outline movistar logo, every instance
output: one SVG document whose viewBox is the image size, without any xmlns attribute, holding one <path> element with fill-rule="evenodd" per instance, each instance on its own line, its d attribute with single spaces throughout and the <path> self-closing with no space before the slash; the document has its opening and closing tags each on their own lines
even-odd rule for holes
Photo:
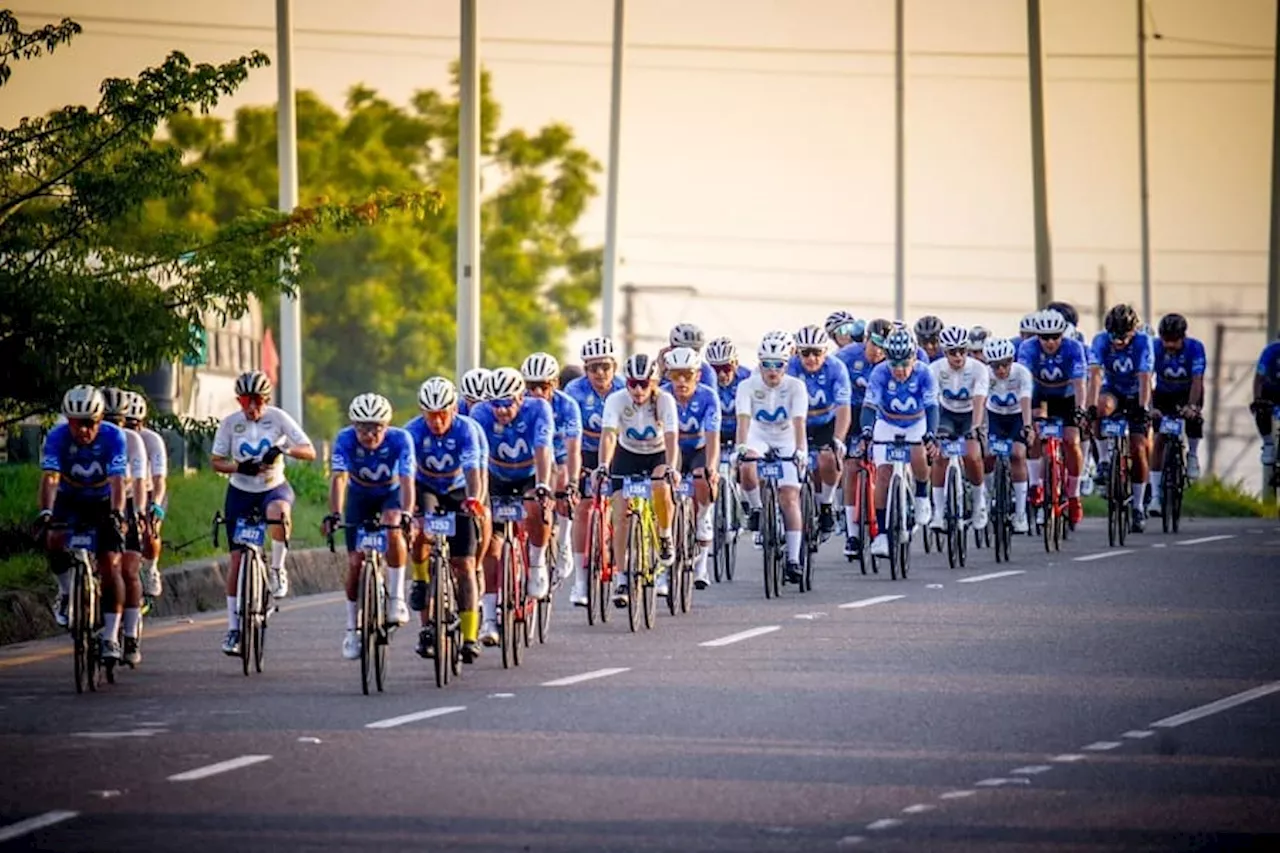
<svg viewBox="0 0 1280 853">
<path fill-rule="evenodd" d="M 960 401 L 970 399 L 971 395 L 968 387 L 961 387 L 957 392 L 950 389 L 944 389 L 942 393 L 945 399 Z"/>
<path fill-rule="evenodd" d="M 1169 378 L 1186 378 L 1189 374 L 1188 370 L 1183 365 L 1170 365 L 1165 367 L 1164 371 L 1164 375 Z"/>
<path fill-rule="evenodd" d="M 916 411 L 918 407 L 916 400 L 913 398 L 902 399 L 895 397 L 890 399 L 888 406 L 890 410 L 899 413 L 907 413 Z"/>
<path fill-rule="evenodd" d="M 455 461 L 451 454 L 446 453 L 438 457 L 432 456 L 423 457 L 422 462 L 423 467 L 429 470 L 441 472 L 450 471 L 456 467 Z"/>
<path fill-rule="evenodd" d="M 786 419 L 787 413 L 784 407 L 779 406 L 771 412 L 760 410 L 755 413 L 756 420 L 771 423 L 777 423 Z"/>
<path fill-rule="evenodd" d="M 272 443 L 269 439 L 264 437 L 256 445 L 252 445 L 247 442 L 242 442 L 239 446 L 239 452 L 244 457 L 256 457 L 264 453 L 270 448 Z"/>
<path fill-rule="evenodd" d="M 1064 372 L 1058 365 L 1042 366 L 1039 372 L 1042 379 L 1046 381 L 1058 381 L 1064 378 Z"/>
<path fill-rule="evenodd" d="M 993 395 L 991 399 L 993 405 L 1000 407 L 1011 408 L 1017 405 L 1017 396 L 1014 392 L 1006 395 Z"/>
<path fill-rule="evenodd" d="M 587 425 L 593 432 L 599 432 L 602 427 L 602 421 L 600 412 L 596 411 L 591 413 L 587 420 Z"/>
<path fill-rule="evenodd" d="M 1126 356 L 1113 359 L 1111 365 L 1112 370 L 1117 373 L 1131 373 L 1134 369 L 1134 365 L 1133 361 L 1130 357 Z"/>
<path fill-rule="evenodd" d="M 692 433 L 699 432 L 701 424 L 699 420 L 696 416 L 692 416 L 687 420 L 680 422 L 680 431 L 687 433 Z"/>
<path fill-rule="evenodd" d="M 376 469 L 371 470 L 367 467 L 360 468 L 357 472 L 360 477 L 367 481 L 379 481 L 390 478 L 393 470 L 385 463 L 379 463 Z"/>
<path fill-rule="evenodd" d="M 825 390 L 820 388 L 812 391 L 810 395 L 810 403 L 811 407 L 818 407 L 826 405 L 828 399 Z"/>
<path fill-rule="evenodd" d="M 642 431 L 637 430 L 633 427 L 627 427 L 625 434 L 629 439 L 639 442 L 649 441 L 654 439 L 658 436 L 658 431 L 656 427 L 652 425 L 647 425 Z"/>
<path fill-rule="evenodd" d="M 98 478 L 102 476 L 104 472 L 101 463 L 95 460 L 85 467 L 77 463 L 73 463 L 70 467 L 70 475 L 74 478 L 83 479 Z"/>
<path fill-rule="evenodd" d="M 496 449 L 496 453 L 499 458 L 511 461 L 526 458 L 531 455 L 529 446 L 523 438 L 518 438 L 513 445 L 499 444 Z"/>
</svg>

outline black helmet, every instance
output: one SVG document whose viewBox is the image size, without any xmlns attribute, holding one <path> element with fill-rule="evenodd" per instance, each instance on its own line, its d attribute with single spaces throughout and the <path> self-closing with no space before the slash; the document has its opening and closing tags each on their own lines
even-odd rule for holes
<svg viewBox="0 0 1280 853">
<path fill-rule="evenodd" d="M 1188 324 L 1186 319 L 1183 315 L 1176 313 L 1171 313 L 1164 316 L 1160 321 L 1158 328 L 1159 337 L 1166 340 L 1180 340 L 1186 336 Z"/>
<path fill-rule="evenodd" d="M 940 334 L 945 326 L 939 317 L 932 315 L 926 315 L 919 318 L 914 325 L 914 332 L 916 337 L 921 340 L 936 339 Z"/>
<path fill-rule="evenodd" d="M 892 329 L 892 325 L 890 321 L 885 319 L 874 319 L 868 323 L 865 332 L 866 340 L 879 346 L 883 347 L 884 339 Z"/>
<path fill-rule="evenodd" d="M 1074 307 L 1069 303 L 1059 301 L 1049 302 L 1046 308 L 1057 312 L 1062 315 L 1067 322 L 1073 326 L 1079 325 L 1078 313 Z"/>
<path fill-rule="evenodd" d="M 1134 309 L 1128 304 L 1121 303 L 1112 307 L 1106 316 L 1104 326 L 1107 333 L 1113 338 L 1122 338 L 1134 332 L 1140 324 L 1138 316 Z"/>
</svg>

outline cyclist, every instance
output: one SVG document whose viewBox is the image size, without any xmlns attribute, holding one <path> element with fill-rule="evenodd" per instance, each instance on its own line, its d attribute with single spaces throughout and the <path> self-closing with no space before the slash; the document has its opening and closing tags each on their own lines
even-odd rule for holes
<svg viewBox="0 0 1280 853">
<path fill-rule="evenodd" d="M 982 363 L 968 356 L 968 330 L 962 326 L 948 326 L 940 333 L 939 342 L 945 357 L 930 364 L 929 368 L 939 392 L 938 435 L 967 439 L 964 469 L 974 490 L 972 526 L 980 530 L 987 525 L 987 508 L 981 448 L 978 437 L 984 425 L 989 382 L 989 372 Z M 946 520 L 944 511 L 947 460 L 940 456 L 933 463 L 933 508 L 931 525 L 934 530 L 946 530 Z"/>
<path fill-rule="evenodd" d="M 135 431 L 141 436 L 146 450 L 149 479 L 146 485 L 145 501 L 147 520 L 143 533 L 143 558 L 141 570 L 142 585 L 145 595 L 155 598 L 162 594 L 162 581 L 158 566 L 161 549 L 161 530 L 167 506 L 167 449 L 163 438 L 145 425 L 148 411 L 145 397 L 139 393 L 133 393 L 126 417 L 126 427 Z"/>
<path fill-rule="evenodd" d="M 969 329 L 969 343 L 968 347 L 970 356 L 985 363 L 985 344 L 991 333 L 987 328 L 981 325 L 975 325 Z"/>
<path fill-rule="evenodd" d="M 1029 523 L 1026 512 L 1028 485 L 1028 471 L 1026 463 L 1026 449 L 1032 433 L 1031 412 L 1034 381 L 1030 372 L 1023 364 L 1015 362 L 1016 351 L 1013 342 L 1000 338 L 990 338 L 985 345 L 984 353 L 990 372 L 990 384 L 987 402 L 989 438 L 1014 441 L 1010 465 L 1012 474 L 1014 511 L 1013 530 L 1018 533 L 1028 533 Z"/>
<path fill-rule="evenodd" d="M 1205 350 L 1202 341 L 1187 335 L 1187 320 L 1182 314 L 1172 313 L 1163 317 L 1158 326 L 1159 341 L 1156 346 L 1153 364 L 1156 382 L 1152 398 L 1152 414 L 1157 423 L 1164 415 L 1185 417 L 1187 445 L 1186 474 L 1188 479 L 1195 480 L 1200 476 L 1198 450 L 1203 434 L 1203 420 L 1201 414 L 1204 396 Z M 1150 472 L 1152 500 L 1150 511 L 1160 513 L 1162 483 L 1164 444 L 1163 436 L 1157 431 L 1154 436 Z"/>
<path fill-rule="evenodd" d="M 873 556 L 888 557 L 889 547 L 885 517 L 889 483 L 892 472 L 884 445 L 900 437 L 914 445 L 911 450 L 911 468 L 915 483 L 915 523 L 921 527 L 931 521 L 931 505 L 929 495 L 929 456 L 933 455 L 938 418 L 937 385 L 926 363 L 917 358 L 917 345 L 910 331 L 900 327 L 892 330 L 884 339 L 885 361 L 876 366 L 869 381 L 860 418 L 863 445 L 874 443 L 873 458 L 877 466 L 874 501 L 879 532 L 871 546 Z"/>
<path fill-rule="evenodd" d="M 1153 352 L 1150 340 L 1138 330 L 1140 323 L 1135 310 L 1125 303 L 1111 308 L 1105 319 L 1104 330 L 1094 337 L 1090 350 L 1089 416 L 1094 420 L 1120 415 L 1128 421 L 1130 432 L 1132 487 L 1132 528 L 1135 533 L 1145 530 L 1144 498 L 1148 476 L 1148 434 Z M 1099 467 L 1098 480 L 1105 483 L 1111 460 L 1104 460 Z"/>
<path fill-rule="evenodd" d="M 404 569 L 407 556 L 405 538 L 399 527 L 403 515 L 412 515 L 415 501 L 413 477 L 415 469 L 413 439 L 404 429 L 390 426 L 393 407 L 385 397 L 371 392 L 354 397 L 347 413 L 352 424 L 340 430 L 334 441 L 330 464 L 329 515 L 321 522 L 324 535 L 331 535 L 340 523 L 356 526 L 375 518 L 381 525 L 394 525 L 397 529 L 385 531 L 387 538 L 386 561 L 387 623 L 401 625 L 408 623 L 408 609 L 404 600 Z M 342 653 L 347 660 L 360 659 L 361 637 L 358 630 L 359 588 L 363 557 L 358 548 L 359 530 L 347 526 L 344 530 L 348 561 L 345 587 L 347 616 Z"/>
<path fill-rule="evenodd" d="M 919 345 L 925 351 L 925 363 L 928 364 L 943 359 L 943 351 L 939 341 L 939 336 L 944 328 L 944 323 L 940 318 L 934 315 L 926 315 L 919 318 L 914 325 L 914 333 Z"/>
<path fill-rule="evenodd" d="M 835 530 L 834 499 L 841 475 L 841 462 L 850 426 L 852 389 L 848 369 L 841 360 L 828 356 L 826 331 L 815 325 L 807 325 L 796 332 L 797 354 L 790 359 L 787 374 L 800 379 L 806 384 L 809 405 L 806 424 L 807 447 L 819 450 L 817 477 L 819 482 L 819 523 L 821 532 L 827 536 Z"/>
<path fill-rule="evenodd" d="M 850 424 L 858 423 L 860 428 L 861 415 L 868 381 L 874 368 L 884 360 L 883 344 L 893 325 L 886 319 L 875 319 L 866 324 L 863 329 L 864 340 L 844 347 L 836 353 L 836 358 L 845 364 L 851 380 Z M 847 535 L 844 551 L 846 557 L 857 556 L 861 545 L 858 517 L 858 497 L 855 487 L 856 466 L 847 466 L 844 484 L 844 505 Z M 847 455 L 853 456 L 861 442 L 860 434 L 856 434 L 850 439 Z"/>
<path fill-rule="evenodd" d="M 752 373 L 749 369 L 740 365 L 736 345 L 727 337 L 713 339 L 706 347 L 705 360 L 712 365 L 717 381 L 714 386 L 720 402 L 721 428 L 720 446 L 722 455 L 732 449 L 736 432 L 736 398 L 738 385 Z"/>
<path fill-rule="evenodd" d="M 1048 303 L 1046 310 L 1059 312 L 1067 322 L 1068 328 L 1064 336 L 1081 344 L 1087 353 L 1089 343 L 1078 329 L 1079 318 L 1076 309 L 1069 303 L 1056 301 Z"/>
<path fill-rule="evenodd" d="M 739 476 L 750 511 L 748 527 L 760 537 L 762 504 L 756 460 L 772 451 L 782 460 L 782 475 L 778 482 L 778 496 L 784 524 L 787 554 L 785 574 L 787 583 L 800 583 L 803 577 L 799 563 L 803 544 L 803 528 L 799 492 L 799 466 L 807 463 L 808 453 L 806 425 L 809 399 L 805 382 L 785 372 L 794 348 L 791 335 L 785 332 L 770 332 L 763 337 L 757 351 L 759 368 L 739 384 L 736 402 L 737 433 L 735 454 L 740 465 Z"/>
<path fill-rule="evenodd" d="M 460 380 L 459 387 L 460 397 L 457 402 L 458 414 L 467 415 L 471 408 L 487 399 L 487 389 L 490 376 L 492 372 L 488 368 L 478 367 L 465 372 Z"/>
<path fill-rule="evenodd" d="M 844 347 L 854 342 L 852 334 L 853 324 L 857 322 L 855 317 L 847 311 L 837 310 L 827 316 L 823 328 L 837 349 Z"/>
<path fill-rule="evenodd" d="M 852 343 L 864 343 L 866 334 L 867 322 L 860 319 L 855 319 L 851 325 L 849 335 Z"/>
<path fill-rule="evenodd" d="M 1069 322 L 1055 308 L 1036 313 L 1034 327 L 1035 337 L 1023 341 L 1017 350 L 1017 359 L 1033 376 L 1032 410 L 1035 420 L 1058 419 L 1064 424 L 1063 437 L 1069 521 L 1074 525 L 1080 523 L 1083 513 L 1080 497 L 1081 481 L 1084 459 L 1078 424 L 1084 420 L 1085 378 L 1087 359 L 1083 345 L 1068 336 Z M 1032 445 L 1028 449 L 1032 482 L 1040 481 L 1041 452 L 1038 435 L 1032 433 Z"/>
<path fill-rule="evenodd" d="M 690 348 L 679 347 L 668 351 L 665 359 L 667 381 L 663 388 L 671 393 L 676 404 L 679 432 L 680 470 L 682 477 L 693 477 L 694 503 L 696 507 L 696 538 L 698 549 L 694 560 L 695 586 L 704 590 L 708 583 L 707 562 L 713 539 L 713 497 L 718 475 L 722 421 L 719 399 L 715 390 L 698 381 L 702 359 L 698 352 Z"/>
<path fill-rule="evenodd" d="M 523 497 L 525 506 L 524 530 L 528 539 L 528 574 L 525 593 L 534 598 L 545 598 L 550 590 L 545 557 L 550 531 L 544 507 L 552 495 L 550 484 L 554 466 L 554 416 L 549 402 L 525 395 L 524 381 L 519 371 L 510 367 L 500 367 L 490 374 L 487 390 L 489 399 L 474 408 L 469 416 L 479 425 L 489 445 L 489 497 Z M 497 626 L 497 590 L 501 589 L 500 564 L 503 535 L 495 528 L 484 562 L 486 591 L 482 599 L 483 617 L 480 639 L 485 645 L 496 645 L 500 639 Z"/>
<path fill-rule="evenodd" d="M 581 464 L 582 477 L 578 487 L 580 494 L 587 494 L 591 484 L 587 475 L 599 468 L 599 452 L 604 404 L 609 395 L 624 388 L 624 381 L 616 375 L 617 364 L 614 343 L 607 337 L 595 337 L 585 342 L 580 351 L 585 375 L 570 382 L 564 390 L 579 406 L 582 423 Z M 573 526 L 573 548 L 576 571 L 570 599 L 575 606 L 587 606 L 587 562 L 586 555 L 589 527 L 589 515 L 583 512 Z"/>
<path fill-rule="evenodd" d="M 1261 450 L 1261 461 L 1264 484 L 1270 481 L 1276 460 L 1273 412 L 1280 403 L 1280 339 L 1267 344 L 1260 354 L 1255 371 L 1250 408 L 1262 441 Z"/>
<path fill-rule="evenodd" d="M 125 521 L 127 462 L 127 443 L 122 429 L 103 421 L 105 406 L 102 394 L 91 385 L 77 385 L 65 392 L 60 409 L 66 421 L 53 427 L 46 438 L 41 453 L 42 475 L 38 494 L 39 526 L 51 521 L 96 531 L 95 565 L 101 580 L 103 627 L 100 637 L 101 657 L 120 661 L 122 654 L 118 638 L 126 594 L 119 566 Z M 58 625 L 68 626 L 68 604 L 72 590 L 71 562 L 65 548 L 69 530 L 47 531 L 45 545 L 51 570 L 56 578 L 59 592 L 53 608 Z"/>
<path fill-rule="evenodd" d="M 120 571 L 124 585 L 124 599 L 121 628 L 122 642 L 122 661 L 131 666 L 136 666 L 141 660 L 139 641 L 143 596 L 141 578 L 143 513 L 145 512 L 147 487 L 150 477 L 147 461 L 147 449 L 142 437 L 135 431 L 125 426 L 126 416 L 132 405 L 133 393 L 115 387 L 101 388 L 105 405 L 104 420 L 122 430 L 125 436 L 127 449 L 126 507 L 125 512 L 126 526 L 123 551 L 120 562 Z"/>
<path fill-rule="evenodd" d="M 671 566 L 674 554 L 672 535 L 672 495 L 665 479 L 668 472 L 678 484 L 680 473 L 679 429 L 676 403 L 671 394 L 657 387 L 658 364 L 646 354 L 636 354 L 628 358 L 624 367 L 626 388 L 608 395 L 601 418 L 602 430 L 596 476 L 598 482 L 610 475 L 613 483 L 613 555 L 615 566 L 625 567 L 627 501 L 621 487 L 623 479 L 649 477 L 653 487 L 653 503 L 659 534 L 659 559 L 664 568 Z M 614 597 L 614 606 L 622 608 L 628 605 L 630 579 L 621 573 Z M 665 595 L 669 592 L 669 573 L 663 570 L 656 579 L 656 594 Z"/>
<path fill-rule="evenodd" d="M 1020 321 L 1019 328 L 1019 344 L 1036 336 L 1036 321 L 1040 311 L 1025 314 Z"/>
<path fill-rule="evenodd" d="M 309 438 L 289 414 L 269 404 L 273 387 L 266 374 L 256 370 L 243 373 L 237 378 L 234 386 L 240 410 L 223 418 L 216 431 L 211 451 L 211 465 L 216 472 L 231 475 L 223 511 L 229 533 L 234 532 L 236 520 L 256 512 L 268 519 L 283 522 L 269 527 L 271 539 L 270 564 L 275 597 L 282 598 L 288 594 L 288 578 L 285 566 L 287 536 L 295 494 L 284 476 L 283 455 L 308 462 L 316 458 L 316 451 Z M 232 546 L 226 582 L 226 592 L 229 630 L 221 651 L 230 656 L 240 655 L 236 596 L 241 553 Z"/>
<path fill-rule="evenodd" d="M 657 362 L 660 372 L 664 367 L 666 354 L 672 349 L 679 347 L 691 348 L 700 354 L 704 346 L 705 340 L 703 332 L 700 327 L 690 323 L 679 323 L 671 329 L 669 335 L 669 346 L 660 351 L 657 357 Z M 703 362 L 700 368 L 699 383 L 714 387 L 716 383 L 714 371 L 711 366 Z"/>
<path fill-rule="evenodd" d="M 579 405 L 575 399 L 559 389 L 560 366 L 554 357 L 544 351 L 527 356 L 521 367 L 526 392 L 530 397 L 545 400 L 550 403 L 554 419 L 553 454 L 555 467 L 552 484 L 557 497 L 556 508 L 556 537 L 558 544 L 558 581 L 562 582 L 575 576 L 571 531 L 572 506 L 577 504 L 581 465 L 582 417 Z"/>
<path fill-rule="evenodd" d="M 475 560 L 484 539 L 480 536 L 480 520 L 486 517 L 486 475 L 489 453 L 482 430 L 474 420 L 458 413 L 458 393 L 452 382 L 440 375 L 427 379 L 419 388 L 418 399 L 421 414 L 407 423 L 404 428 L 412 441 L 416 463 L 415 487 L 417 520 L 412 545 L 414 574 L 409 608 L 420 613 L 421 627 L 416 653 L 425 658 L 434 653 L 433 619 L 427 605 L 428 591 L 427 565 L 429 544 L 421 523 L 422 515 L 435 512 L 455 513 L 455 533 L 447 539 L 451 567 L 457 587 L 459 619 L 463 643 L 460 657 L 469 664 L 480 656 L 479 582 Z"/>
</svg>

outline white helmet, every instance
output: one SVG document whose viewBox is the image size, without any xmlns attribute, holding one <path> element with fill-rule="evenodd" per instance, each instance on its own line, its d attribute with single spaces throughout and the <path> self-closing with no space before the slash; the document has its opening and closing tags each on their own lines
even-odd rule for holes
<svg viewBox="0 0 1280 853">
<path fill-rule="evenodd" d="M 939 336 L 939 344 L 945 350 L 966 349 L 969 342 L 969 330 L 962 326 L 956 326 L 952 325 L 943 329 Z"/>
<path fill-rule="evenodd" d="M 616 354 L 614 345 L 611 339 L 606 337 L 595 337 L 586 341 L 583 345 L 580 352 L 581 359 L 584 363 L 600 359 L 608 359 L 616 361 Z"/>
<path fill-rule="evenodd" d="M 761 348 L 768 340 L 777 341 L 784 349 L 789 357 L 793 352 L 795 347 L 794 338 L 791 333 L 784 330 L 773 330 L 766 333 L 761 340 Z"/>
<path fill-rule="evenodd" d="M 696 372 L 701 369 L 702 359 L 698 351 L 688 347 L 677 347 L 668 351 L 665 356 L 665 365 L 668 370 L 688 369 Z"/>
<path fill-rule="evenodd" d="M 669 342 L 671 347 L 686 347 L 699 350 L 703 347 L 705 339 L 702 330 L 696 325 L 689 323 L 680 323 L 672 328 L 669 335 Z"/>
<path fill-rule="evenodd" d="M 990 333 L 984 326 L 976 325 L 969 330 L 969 342 L 968 347 L 971 352 L 983 352 L 985 343 Z"/>
<path fill-rule="evenodd" d="M 146 399 L 143 394 L 135 392 L 131 392 L 128 408 L 126 408 L 125 417 L 130 420 L 142 421 L 147 417 L 148 407 Z"/>
<path fill-rule="evenodd" d="M 1024 333 L 1034 334 L 1042 312 L 1038 311 L 1024 315 L 1020 321 L 1019 332 Z"/>
<path fill-rule="evenodd" d="M 104 403 L 104 414 L 108 416 L 125 416 L 129 407 L 129 392 L 115 387 L 107 387 L 100 390 Z"/>
<path fill-rule="evenodd" d="M 270 379 L 261 371 L 254 371 L 243 372 L 237 379 L 235 385 L 235 395 L 240 396 L 256 396 L 269 397 L 273 389 Z"/>
<path fill-rule="evenodd" d="M 436 376 L 428 379 L 420 386 L 418 394 L 418 403 L 423 410 L 429 412 L 441 412 L 457 404 L 457 391 L 453 383 L 443 376 Z"/>
<path fill-rule="evenodd" d="M 789 333 L 775 333 L 771 332 L 761 339 L 757 352 L 758 360 L 785 360 L 791 357 L 793 346 Z"/>
<path fill-rule="evenodd" d="M 527 382 L 550 382 L 558 378 L 560 370 L 557 360 L 549 354 L 544 352 L 537 352 L 528 356 L 524 361 L 521 368 L 522 377 Z"/>
<path fill-rule="evenodd" d="M 657 372 L 657 362 L 645 353 L 636 353 L 628 358 L 624 367 L 625 378 L 629 381 L 645 381 L 654 379 Z"/>
<path fill-rule="evenodd" d="M 62 414 L 69 419 L 98 419 L 102 417 L 105 411 L 105 403 L 102 393 L 92 385 L 77 385 L 68 390 L 64 395 L 61 406 Z"/>
<path fill-rule="evenodd" d="M 1037 314 L 1035 325 L 1032 330 L 1038 335 L 1064 335 L 1068 332 L 1069 324 L 1059 311 L 1046 309 Z"/>
<path fill-rule="evenodd" d="M 1016 355 L 1014 345 L 1008 339 L 996 337 L 987 339 L 984 345 L 983 352 L 988 363 L 994 363 L 1004 361 L 1012 361 Z"/>
<path fill-rule="evenodd" d="M 355 397 L 350 404 L 348 413 L 350 421 L 354 423 L 370 423 L 389 424 L 392 418 L 392 407 L 389 401 L 381 395 L 373 393 L 365 393 Z"/>
<path fill-rule="evenodd" d="M 735 345 L 728 337 L 722 337 L 711 340 L 707 345 L 704 356 L 706 361 L 713 366 L 730 364 L 738 360 L 738 353 Z"/>
<path fill-rule="evenodd" d="M 829 339 L 826 331 L 818 325 L 807 325 L 802 327 L 796 332 L 795 339 L 796 346 L 803 348 L 823 348 L 828 345 Z"/>
<path fill-rule="evenodd" d="M 524 380 L 520 372 L 510 367 L 501 367 L 492 371 L 486 384 L 488 399 L 493 400 L 511 399 L 517 397 L 525 391 Z"/>
<path fill-rule="evenodd" d="M 488 384 L 491 373 L 489 369 L 480 367 L 469 370 L 461 377 L 460 388 L 462 396 L 470 402 L 482 401 L 488 398 Z"/>
</svg>

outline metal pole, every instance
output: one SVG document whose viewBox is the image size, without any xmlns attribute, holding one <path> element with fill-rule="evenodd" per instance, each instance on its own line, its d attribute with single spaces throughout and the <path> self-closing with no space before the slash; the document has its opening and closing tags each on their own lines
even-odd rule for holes
<svg viewBox="0 0 1280 853">
<path fill-rule="evenodd" d="M 1145 25 L 1145 0 L 1137 0 L 1138 50 L 1139 150 L 1140 186 L 1142 287 L 1142 317 L 1145 322 L 1154 324 L 1152 295 L 1149 211 L 1149 197 L 1147 121 L 1147 41 Z"/>
<path fill-rule="evenodd" d="M 1266 320 L 1268 341 L 1280 334 L 1280 0 L 1278 0 L 1276 11 L 1276 33 L 1273 84 L 1273 117 L 1271 211 L 1271 225 L 1268 279 L 1267 312 Z"/>
<path fill-rule="evenodd" d="M 480 363 L 479 321 L 480 305 L 480 225 L 479 192 L 480 116 L 480 77 L 477 53 L 477 0 L 460 0 L 460 61 L 459 94 L 460 100 L 458 153 L 459 159 L 458 184 L 456 334 L 456 375 L 460 376 Z"/>
<path fill-rule="evenodd" d="M 634 351 L 636 339 L 635 324 L 635 298 L 637 287 L 633 284 L 629 283 L 621 286 L 624 300 L 624 306 L 622 320 L 622 347 L 624 359 L 629 357 Z"/>
<path fill-rule="evenodd" d="M 1028 51 L 1030 90 L 1030 116 L 1032 155 L 1036 282 L 1036 304 L 1039 309 L 1045 308 L 1053 299 L 1052 256 L 1048 216 L 1043 78 L 1043 49 L 1041 35 L 1040 0 L 1027 0 Z"/>
<path fill-rule="evenodd" d="M 618 205 L 620 162 L 620 128 L 625 37 L 625 0 L 614 0 L 609 143 L 606 208 L 606 240 L 602 281 L 601 327 L 604 337 L 612 337 L 614 331 L 616 283 L 618 267 Z"/>
<path fill-rule="evenodd" d="M 894 307 L 896 319 L 905 320 L 905 168 L 904 143 L 905 75 L 904 0 L 895 0 L 895 286 Z"/>
<path fill-rule="evenodd" d="M 292 59 L 292 0 L 276 0 L 276 13 L 278 104 L 278 209 L 289 213 L 296 207 L 298 194 L 296 117 Z M 280 388 L 279 400 L 283 409 L 301 424 L 303 420 L 302 394 L 300 293 L 294 296 L 282 293 L 280 307 Z M 282 265 L 281 278 L 291 277 L 294 271 L 287 265 Z"/>
<path fill-rule="evenodd" d="M 1096 302 L 1096 317 L 1097 329 L 1101 330 L 1104 325 L 1105 317 L 1109 307 L 1108 302 L 1107 271 L 1105 265 L 1099 265 Z"/>
<path fill-rule="evenodd" d="M 1204 475 L 1211 475 L 1214 471 L 1216 452 L 1219 444 L 1220 406 L 1220 393 L 1222 385 L 1222 369 L 1224 342 L 1226 327 L 1220 322 L 1214 326 L 1214 332 L 1209 390 L 1208 413 L 1209 420 L 1206 447 L 1206 464 L 1203 470 Z"/>
</svg>

